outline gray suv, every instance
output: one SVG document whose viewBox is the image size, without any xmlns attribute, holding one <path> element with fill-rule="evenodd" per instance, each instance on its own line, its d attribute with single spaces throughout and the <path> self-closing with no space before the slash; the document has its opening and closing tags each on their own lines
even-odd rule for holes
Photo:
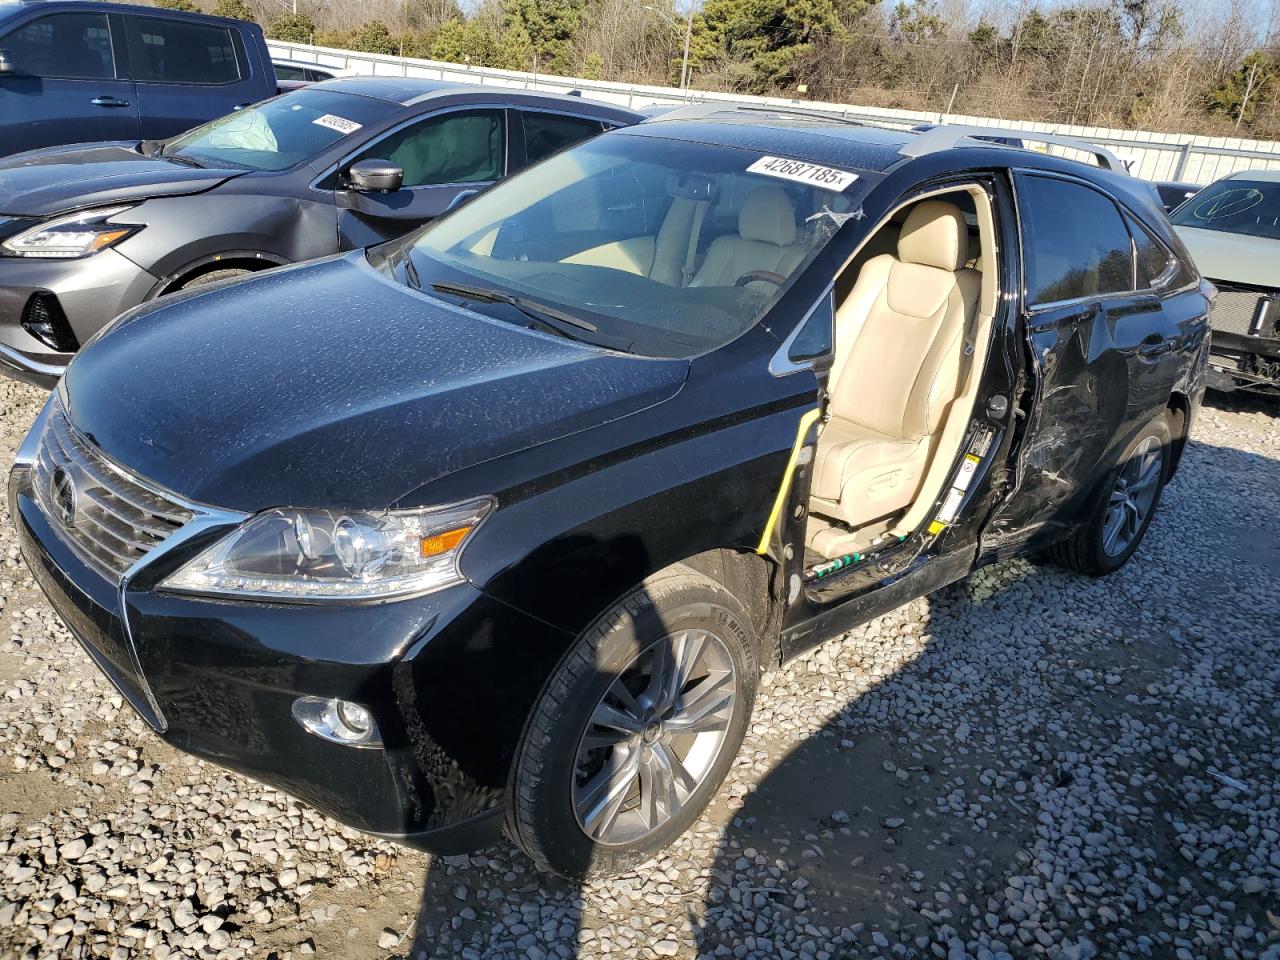
<svg viewBox="0 0 1280 960">
<path fill-rule="evenodd" d="M 51 387 L 81 344 L 121 312 L 160 295 L 261 270 L 371 245 L 400 235 L 446 211 L 459 200 L 556 151 L 610 129 L 640 121 L 643 115 L 581 98 L 445 84 L 416 79 L 360 77 L 327 81 L 257 104 L 165 141 L 110 142 L 33 151 L 0 160 L 0 373 Z"/>
</svg>

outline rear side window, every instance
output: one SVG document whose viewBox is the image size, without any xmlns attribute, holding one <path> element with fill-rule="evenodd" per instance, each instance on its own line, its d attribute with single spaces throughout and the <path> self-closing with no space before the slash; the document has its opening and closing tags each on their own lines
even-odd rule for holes
<svg viewBox="0 0 1280 960">
<path fill-rule="evenodd" d="M 1059 179 L 1030 175 L 1019 180 L 1019 204 L 1023 227 L 1023 255 L 1026 272 L 1027 302 L 1032 306 L 1133 290 L 1134 264 L 1130 235 L 1115 204 L 1103 194 L 1088 187 Z"/>
<path fill-rule="evenodd" d="M 389 160 L 404 169 L 403 186 L 408 187 L 430 185 L 489 182 L 502 178 L 505 149 L 501 111 L 482 110 L 451 113 L 429 119 L 392 134 L 365 151 L 362 156 Z"/>
<path fill-rule="evenodd" d="M 0 39 L 0 48 L 8 50 L 16 73 L 45 78 L 84 79 L 114 79 L 114 61 L 107 15 L 90 13 L 63 13 L 42 17 L 19 28 Z"/>
<path fill-rule="evenodd" d="M 1142 225 L 1133 218 L 1126 215 L 1126 219 L 1133 237 L 1136 254 L 1137 284 L 1138 289 L 1147 289 L 1163 285 L 1168 279 L 1176 259 L 1170 251 Z"/>
<path fill-rule="evenodd" d="M 545 113 L 521 112 L 527 163 L 532 164 L 558 151 L 602 132 L 601 122 Z"/>
<path fill-rule="evenodd" d="M 311 79 L 307 76 L 308 72 L 302 68 L 286 65 L 277 64 L 273 66 L 276 79 L 286 81 L 303 81 Z"/>
<path fill-rule="evenodd" d="M 209 25 L 140 17 L 136 21 L 140 41 L 133 70 L 135 81 L 148 82 L 217 85 L 235 83 L 241 76 L 232 30 L 227 28 Z"/>
</svg>

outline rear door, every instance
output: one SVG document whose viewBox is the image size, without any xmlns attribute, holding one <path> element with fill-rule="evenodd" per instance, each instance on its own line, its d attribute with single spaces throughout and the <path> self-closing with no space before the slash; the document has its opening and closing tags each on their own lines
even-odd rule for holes
<svg viewBox="0 0 1280 960">
<path fill-rule="evenodd" d="M 132 71 L 140 107 L 141 137 L 149 139 L 165 139 L 258 100 L 257 85 L 252 82 L 241 35 L 233 28 L 219 24 L 130 14 L 124 18 L 128 22 Z"/>
<path fill-rule="evenodd" d="M 1092 495 L 1130 434 L 1163 410 L 1173 384 L 1170 340 L 1178 334 L 1170 327 L 1161 296 L 1139 277 L 1133 238 L 1124 213 L 1113 199 L 1087 182 L 1063 175 L 1023 171 L 1016 176 L 1024 269 L 1022 320 L 1028 342 L 1031 382 L 1028 387 L 1030 409 L 1016 471 L 1015 490 L 989 528 L 1000 537 L 1000 553 L 1079 521 L 1092 503 Z"/>
<path fill-rule="evenodd" d="M 139 137 L 138 110 L 133 84 L 127 79 L 127 45 L 121 17 L 97 12 L 61 12 L 26 19 L 0 37 L 0 49 L 8 53 L 14 71 L 0 75 L 0 155 L 47 146 L 106 140 L 131 140 Z"/>
<path fill-rule="evenodd" d="M 441 112 L 404 124 L 367 145 L 340 165 L 336 200 L 339 207 L 339 237 L 341 250 L 355 249 L 399 236 L 447 211 L 456 197 L 465 190 L 483 190 L 505 176 L 508 166 L 507 111 L 500 108 L 467 108 Z M 405 171 L 401 190 L 388 193 L 368 193 L 349 189 L 344 174 L 351 164 L 363 159 L 383 159 L 398 165 Z"/>
</svg>

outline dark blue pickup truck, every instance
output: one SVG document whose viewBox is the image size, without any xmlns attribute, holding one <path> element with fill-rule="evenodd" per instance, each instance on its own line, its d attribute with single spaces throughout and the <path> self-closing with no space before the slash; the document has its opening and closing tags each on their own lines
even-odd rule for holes
<svg viewBox="0 0 1280 960">
<path fill-rule="evenodd" d="M 41 147 L 91 141 L 157 139 L 168 137 L 276 93 L 276 80 L 261 27 L 242 21 L 157 8 L 79 0 L 22 0 L 0 3 L 0 156 Z"/>
</svg>

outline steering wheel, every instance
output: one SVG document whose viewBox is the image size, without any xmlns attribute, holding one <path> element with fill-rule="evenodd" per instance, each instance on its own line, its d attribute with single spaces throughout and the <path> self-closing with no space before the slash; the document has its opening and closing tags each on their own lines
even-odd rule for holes
<svg viewBox="0 0 1280 960">
<path fill-rule="evenodd" d="M 755 270 L 745 273 L 736 279 L 734 287 L 740 287 L 752 282 L 762 281 L 774 284 L 780 287 L 786 284 L 787 278 L 777 273 L 763 270 Z"/>
</svg>

